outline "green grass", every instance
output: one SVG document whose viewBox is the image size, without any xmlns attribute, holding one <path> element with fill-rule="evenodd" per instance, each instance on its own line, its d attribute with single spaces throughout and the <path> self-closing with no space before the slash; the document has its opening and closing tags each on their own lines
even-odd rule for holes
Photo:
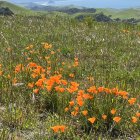
<svg viewBox="0 0 140 140">
<path fill-rule="evenodd" d="M 0 79 L 0 139 L 4 140 L 7 139 L 34 139 L 36 140 L 41 139 L 45 140 L 54 139 L 67 139 L 88 140 L 97 138 L 98 139 L 126 139 L 130 138 L 135 139 L 140 135 L 139 126 L 140 118 L 135 125 L 131 121 L 131 117 L 136 115 L 134 113 L 139 112 L 138 105 L 140 102 L 139 98 L 140 76 L 140 54 L 140 26 L 121 23 L 100 23 L 94 22 L 89 25 L 87 21 L 79 22 L 65 15 L 57 15 L 57 13 L 43 16 L 27 16 L 1 17 L 0 20 L 0 63 L 1 65 L 0 70 L 1 74 Z M 30 62 L 34 62 L 46 70 L 51 66 L 51 73 L 45 73 L 45 76 L 48 80 L 57 71 L 63 67 L 62 78 L 68 81 L 68 87 L 70 87 L 70 82 L 74 81 L 80 84 L 78 89 L 87 91 L 90 86 L 105 87 L 110 89 L 117 88 L 120 90 L 129 92 L 128 99 L 133 98 L 137 99 L 134 105 L 130 106 L 127 100 L 113 94 L 106 94 L 106 92 L 101 93 L 94 96 L 93 101 L 86 100 L 84 105 L 81 108 L 79 105 L 80 112 L 86 109 L 90 113 L 85 118 L 79 114 L 75 117 L 70 115 L 71 111 L 74 111 L 78 105 L 76 101 L 77 95 L 77 91 L 71 94 L 67 91 L 63 93 L 56 92 L 54 87 L 51 92 L 45 89 L 40 89 L 38 94 L 33 94 L 34 89 L 39 88 L 35 85 L 33 89 L 28 87 L 29 83 L 35 82 L 44 75 L 40 75 L 34 79 L 31 75 L 33 71 L 27 69 Z M 55 125 L 67 125 L 66 133 L 53 133 L 51 127 Z M 122 117 L 121 123 L 117 124 L 113 123 L 113 115 L 109 114 L 112 108 L 118 109 L 116 115 Z M 69 107 L 69 103 L 72 99 L 76 102 L 75 106 L 69 108 L 70 112 L 64 112 L 65 107 Z M 51 49 L 46 51 L 41 44 L 43 42 L 47 42 L 53 46 Z M 79 67 L 72 67 L 75 56 L 79 58 Z M 95 124 L 91 125 L 87 119 L 94 116 L 97 118 Z M 107 113 L 108 119 L 106 123 L 100 118 L 103 113 Z M 18 73 L 15 72 L 15 68 L 21 68 L 19 64 L 25 69 Z M 17 79 L 17 83 L 24 83 L 19 86 L 12 84 L 15 78 Z M 45 59 L 46 56 L 50 56 L 51 63 Z M 76 76 L 73 78 L 68 77 L 72 72 Z M 55 51 L 55 55 L 50 55 L 51 51 Z M 61 52 L 57 50 L 61 48 Z M 61 64 L 65 61 L 65 65 Z M 89 77 L 93 77 L 89 81 Z"/>
</svg>

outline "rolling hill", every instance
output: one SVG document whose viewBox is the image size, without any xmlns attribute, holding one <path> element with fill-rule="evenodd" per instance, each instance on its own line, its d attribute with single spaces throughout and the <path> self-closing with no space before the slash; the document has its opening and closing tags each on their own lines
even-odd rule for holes
<svg viewBox="0 0 140 140">
<path fill-rule="evenodd" d="M 20 6 L 15 4 L 10 3 L 5 1 L 0 1 L 0 7 L 7 7 L 12 10 L 15 14 L 22 15 L 40 15 L 45 14 L 49 12 L 52 12 L 57 13 L 55 12 L 67 13 L 67 14 L 71 13 L 72 9 L 74 9 L 77 11 L 72 14 L 70 14 L 74 17 L 80 14 L 87 15 L 89 14 L 92 15 L 103 12 L 104 14 L 108 16 L 111 15 L 112 19 L 118 18 L 123 19 L 129 19 L 131 18 L 140 19 L 140 8 L 121 9 L 102 8 L 98 8 L 97 7 L 96 12 L 92 12 L 92 10 L 90 10 L 95 8 L 74 7 L 72 6 L 61 7 L 59 6 L 46 6 L 35 3 L 21 3 L 21 5 Z"/>
<path fill-rule="evenodd" d="M 0 7 L 8 7 L 14 14 L 19 15 L 35 15 L 39 14 L 39 13 L 26 8 L 18 6 L 14 4 L 4 1 L 0 1 Z"/>
</svg>

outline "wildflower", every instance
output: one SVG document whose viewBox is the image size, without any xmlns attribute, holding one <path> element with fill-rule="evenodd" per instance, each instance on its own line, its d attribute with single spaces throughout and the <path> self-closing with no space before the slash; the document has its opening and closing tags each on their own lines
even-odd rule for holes
<svg viewBox="0 0 140 140">
<path fill-rule="evenodd" d="M 66 89 L 59 87 L 61 86 L 56 86 L 55 89 L 58 93 L 59 92 L 63 93 L 65 90 Z"/>
<path fill-rule="evenodd" d="M 76 101 L 77 99 L 77 103 L 79 106 L 83 106 L 84 102 L 82 98 L 83 97 L 78 96 L 80 97 L 77 97 Z"/>
<path fill-rule="evenodd" d="M 86 99 L 92 99 L 94 97 L 92 95 L 88 94 L 83 94 L 83 98 Z"/>
<path fill-rule="evenodd" d="M 69 77 L 74 78 L 74 74 L 70 73 L 72 74 L 69 74 Z"/>
<path fill-rule="evenodd" d="M 63 132 L 65 131 L 66 127 L 65 125 L 60 125 L 62 126 L 59 126 L 60 131 Z"/>
<path fill-rule="evenodd" d="M 112 109 L 111 111 L 111 115 L 112 113 L 113 115 L 116 113 L 116 109 Z"/>
<path fill-rule="evenodd" d="M 74 101 L 70 101 L 69 104 L 71 106 L 75 105 L 74 104 Z"/>
<path fill-rule="evenodd" d="M 136 102 L 136 98 L 130 98 L 128 101 L 130 105 L 132 105 Z"/>
<path fill-rule="evenodd" d="M 38 75 L 39 74 L 33 73 L 31 75 L 32 78 L 36 78 Z"/>
<path fill-rule="evenodd" d="M 85 116 L 87 116 L 88 112 L 89 111 L 85 110 L 81 112 L 83 113 L 82 114 Z"/>
<path fill-rule="evenodd" d="M 52 88 L 52 86 L 46 86 L 47 91 L 50 92 Z"/>
<path fill-rule="evenodd" d="M 61 80 L 61 84 L 66 85 L 67 85 L 67 81 L 65 80 Z"/>
<path fill-rule="evenodd" d="M 22 70 L 24 70 L 23 66 L 24 65 L 20 64 L 16 66 L 15 69 L 15 73 L 18 73 Z"/>
<path fill-rule="evenodd" d="M 88 92 L 96 94 L 98 93 L 96 88 L 97 87 L 93 86 L 88 89 L 87 90 Z"/>
<path fill-rule="evenodd" d="M 62 62 L 62 65 L 65 65 L 65 62 Z"/>
<path fill-rule="evenodd" d="M 65 109 L 65 111 L 66 113 L 69 109 L 67 106 Z"/>
<path fill-rule="evenodd" d="M 46 49 L 48 49 L 52 48 L 52 45 L 47 43 L 46 43 L 45 42 L 43 47 Z"/>
<path fill-rule="evenodd" d="M 71 115 L 76 116 L 77 116 L 78 112 L 79 111 L 73 111 L 72 110 Z"/>
<path fill-rule="evenodd" d="M 51 51 L 52 56 L 54 54 L 56 53 L 53 51 Z"/>
<path fill-rule="evenodd" d="M 31 68 L 34 67 L 37 67 L 37 64 L 33 62 L 31 62 L 27 65 Z"/>
<path fill-rule="evenodd" d="M 98 91 L 101 92 L 105 91 L 104 90 L 104 87 L 98 87 Z"/>
<path fill-rule="evenodd" d="M 133 116 L 132 118 L 132 122 L 135 123 L 139 120 L 137 118 Z"/>
<path fill-rule="evenodd" d="M 17 79 L 15 77 L 12 81 L 13 85 L 17 83 Z"/>
<path fill-rule="evenodd" d="M 79 111 L 79 107 L 75 107 L 75 109 L 74 107 L 75 111 Z"/>
<path fill-rule="evenodd" d="M 111 89 L 107 88 L 104 88 L 104 91 L 109 94 L 111 93 Z"/>
<path fill-rule="evenodd" d="M 35 84 L 36 86 L 41 87 L 43 86 L 43 83 L 44 79 L 39 79 Z"/>
<path fill-rule="evenodd" d="M 78 58 L 76 57 L 73 59 L 76 61 L 78 61 Z"/>
<path fill-rule="evenodd" d="M 78 61 L 73 63 L 75 64 L 72 66 L 76 67 L 80 64 L 79 63 Z"/>
<path fill-rule="evenodd" d="M 140 113 L 138 111 L 136 114 L 137 117 L 140 117 Z"/>
<path fill-rule="evenodd" d="M 78 92 L 78 96 L 83 96 L 84 92 L 84 90 L 79 90 Z"/>
<path fill-rule="evenodd" d="M 89 121 L 93 124 L 95 122 L 96 118 L 94 117 L 90 118 L 87 120 Z"/>
<path fill-rule="evenodd" d="M 107 115 L 103 114 L 102 117 L 105 121 L 107 119 Z"/>
<path fill-rule="evenodd" d="M 119 91 L 118 94 L 124 97 L 126 97 L 128 94 L 128 92 L 124 91 Z"/>
<path fill-rule="evenodd" d="M 75 82 L 71 82 L 71 85 L 74 87 L 78 87 L 79 85 L 79 84 Z"/>
<path fill-rule="evenodd" d="M 59 126 L 55 126 L 50 128 L 53 130 L 56 134 L 59 130 Z"/>
<path fill-rule="evenodd" d="M 122 117 L 114 117 L 113 119 L 116 123 L 120 122 L 121 118 Z"/>
<path fill-rule="evenodd" d="M 39 93 L 39 89 L 35 89 L 34 88 L 33 93 L 38 94 Z"/>
</svg>

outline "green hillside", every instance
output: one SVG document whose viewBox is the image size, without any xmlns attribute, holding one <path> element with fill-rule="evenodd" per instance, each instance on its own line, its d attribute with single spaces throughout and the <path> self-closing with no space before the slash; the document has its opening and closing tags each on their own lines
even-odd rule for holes
<svg viewBox="0 0 140 140">
<path fill-rule="evenodd" d="M 133 8 L 135 9 L 132 8 L 130 9 L 120 9 L 122 10 L 114 9 L 97 9 L 97 12 L 102 12 L 107 15 L 112 15 L 112 18 L 122 18 L 120 19 L 133 18 L 140 19 L 140 9 L 136 8 L 138 9 Z"/>
<path fill-rule="evenodd" d="M 13 12 L 15 13 L 13 14 L 22 15 L 36 15 L 40 13 L 24 8 L 19 6 L 18 6 L 8 2 L 4 1 L 0 1 L 0 7 L 7 7 Z"/>
</svg>

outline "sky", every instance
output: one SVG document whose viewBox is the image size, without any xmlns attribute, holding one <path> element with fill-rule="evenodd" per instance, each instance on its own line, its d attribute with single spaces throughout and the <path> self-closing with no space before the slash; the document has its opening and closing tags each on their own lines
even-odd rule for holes
<svg viewBox="0 0 140 140">
<path fill-rule="evenodd" d="M 60 6 L 73 5 L 85 7 L 96 8 L 115 8 L 119 9 L 123 8 L 127 8 L 140 7 L 140 0 L 9 0 L 9 2 L 23 3 L 30 2 L 35 2 L 45 5 Z"/>
</svg>

